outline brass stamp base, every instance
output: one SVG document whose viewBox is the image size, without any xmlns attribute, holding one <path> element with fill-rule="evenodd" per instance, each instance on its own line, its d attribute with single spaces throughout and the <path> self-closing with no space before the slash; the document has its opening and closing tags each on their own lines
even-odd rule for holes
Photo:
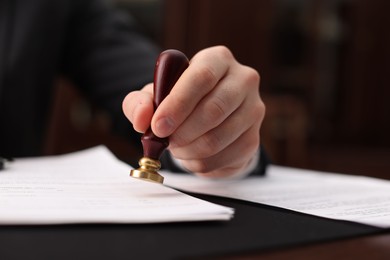
<svg viewBox="0 0 390 260">
<path fill-rule="evenodd" d="M 161 167 L 160 161 L 144 157 L 139 160 L 139 166 L 141 166 L 137 169 L 134 169 L 130 171 L 130 176 L 132 177 L 141 179 L 147 181 L 158 183 L 163 183 L 164 177 L 157 172 Z"/>
</svg>

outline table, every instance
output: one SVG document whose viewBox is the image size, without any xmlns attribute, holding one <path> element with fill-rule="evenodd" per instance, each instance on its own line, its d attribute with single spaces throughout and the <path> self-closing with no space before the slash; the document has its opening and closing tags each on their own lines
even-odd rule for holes
<svg viewBox="0 0 390 260">
<path fill-rule="evenodd" d="M 239 257 L 243 260 L 258 258 L 266 260 L 271 260 L 276 259 L 280 260 L 287 259 L 317 259 L 315 260 L 330 259 L 390 259 L 390 234 L 378 234 L 349 239 L 343 239 L 330 242 L 316 243 L 308 245 L 278 250 L 273 250 L 266 252 L 255 252 L 240 254 Z M 237 255 L 223 258 L 227 260 L 232 259 L 237 259 Z"/>
</svg>

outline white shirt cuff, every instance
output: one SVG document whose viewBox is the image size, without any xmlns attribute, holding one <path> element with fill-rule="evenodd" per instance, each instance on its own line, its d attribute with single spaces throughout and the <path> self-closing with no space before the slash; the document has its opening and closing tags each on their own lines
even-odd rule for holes
<svg viewBox="0 0 390 260">
<path fill-rule="evenodd" d="M 246 177 L 252 172 L 256 169 L 257 166 L 260 159 L 260 150 L 259 148 L 251 160 L 248 164 L 246 168 L 233 174 L 226 177 L 218 178 L 219 179 L 241 179 Z M 177 159 L 172 156 L 171 157 L 171 158 L 174 164 L 179 168 L 186 172 L 189 172 L 182 164 L 181 160 Z M 200 177 L 209 178 L 211 178 L 204 175 L 198 175 Z"/>
</svg>

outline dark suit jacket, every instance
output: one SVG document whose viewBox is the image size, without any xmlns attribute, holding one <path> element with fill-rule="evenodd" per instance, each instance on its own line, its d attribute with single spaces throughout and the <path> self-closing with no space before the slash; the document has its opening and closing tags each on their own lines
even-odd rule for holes
<svg viewBox="0 0 390 260">
<path fill-rule="evenodd" d="M 158 52 L 154 46 L 138 33 L 133 21 L 110 8 L 101 1 L 81 0 L 0 0 L 0 154 L 11 156 L 28 156 L 41 154 L 43 137 L 53 92 L 53 80 L 59 75 L 67 75 L 90 100 L 109 111 L 114 120 L 114 130 L 126 136 L 132 136 L 131 126 L 124 117 L 121 108 L 122 99 L 129 91 L 138 89 L 148 82 L 152 82 L 154 65 Z"/>
<path fill-rule="evenodd" d="M 54 79 L 59 75 L 67 75 L 91 101 L 108 111 L 114 121 L 113 130 L 127 137 L 135 143 L 139 143 L 139 138 L 123 115 L 121 107 L 122 101 L 127 93 L 139 88 L 152 81 L 155 62 L 159 51 L 150 42 L 139 33 L 134 22 L 130 17 L 122 15 L 100 0 L 0 0 L 0 155 L 16 157 L 40 155 L 49 111 Z"/>
</svg>

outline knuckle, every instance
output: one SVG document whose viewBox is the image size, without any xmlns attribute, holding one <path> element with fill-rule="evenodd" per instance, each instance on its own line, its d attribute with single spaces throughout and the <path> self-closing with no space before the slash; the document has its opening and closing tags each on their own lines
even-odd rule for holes
<svg viewBox="0 0 390 260">
<path fill-rule="evenodd" d="M 227 111 L 227 105 L 225 101 L 221 98 L 219 97 L 215 97 L 205 104 L 205 116 L 207 116 L 207 120 L 211 123 L 217 122 L 226 117 Z"/>
<path fill-rule="evenodd" d="M 260 145 L 260 136 L 258 132 L 259 131 L 256 131 L 253 136 L 252 140 L 249 142 L 248 143 L 248 149 L 250 153 L 255 153 L 259 147 Z"/>
<path fill-rule="evenodd" d="M 256 119 L 256 121 L 259 120 L 261 121 L 263 118 L 265 114 L 265 105 L 260 98 L 259 101 L 255 103 L 255 104 L 252 110 L 252 118 Z"/>
<path fill-rule="evenodd" d="M 259 108 L 256 110 L 258 110 L 260 119 L 263 120 L 265 116 L 266 110 L 266 106 L 264 102 L 260 99 L 259 106 L 258 104 Z"/>
<path fill-rule="evenodd" d="M 170 143 L 177 147 L 180 147 L 188 145 L 191 141 L 187 138 L 186 139 L 186 135 L 184 134 L 179 130 L 177 131 L 169 137 L 170 139 Z"/>
<path fill-rule="evenodd" d="M 221 59 L 225 59 L 230 60 L 234 58 L 234 57 L 232 53 L 229 48 L 223 45 L 220 45 L 215 47 L 216 49 L 216 53 L 221 57 L 223 58 Z"/>
<path fill-rule="evenodd" d="M 170 99 L 169 105 L 166 101 L 166 107 L 170 112 L 171 114 L 169 115 L 173 118 L 177 112 L 178 111 L 182 111 L 180 112 L 186 111 L 187 108 L 189 103 L 187 98 L 184 96 L 180 95 L 176 95 L 175 98 Z"/>
<path fill-rule="evenodd" d="M 261 80 L 261 76 L 259 72 L 256 70 L 252 68 L 250 68 L 249 71 L 249 78 L 258 84 L 255 85 L 259 85 Z"/>
<path fill-rule="evenodd" d="M 198 68 L 198 70 L 195 75 L 194 80 L 194 81 L 198 83 L 196 85 L 202 86 L 204 85 L 208 86 L 211 85 L 215 85 L 218 80 L 216 73 L 209 67 L 200 67 L 202 68 Z"/>
<path fill-rule="evenodd" d="M 246 145 L 248 153 L 255 153 L 259 147 L 260 145 L 260 137 L 259 130 L 256 126 L 251 132 L 249 135 L 249 136 L 246 141 Z"/>
<path fill-rule="evenodd" d="M 214 58 L 220 59 L 223 60 L 230 60 L 234 58 L 233 54 L 227 46 L 223 45 L 217 45 L 202 50 L 196 54 L 196 56 L 201 58 L 210 57 L 210 55 Z"/>
<path fill-rule="evenodd" d="M 222 140 L 212 131 L 210 131 L 202 136 L 200 141 L 199 144 L 197 153 L 199 158 L 207 158 L 214 155 L 215 154 L 220 150 L 223 144 L 222 145 Z"/>
<path fill-rule="evenodd" d="M 243 74 L 245 78 L 246 79 L 244 79 L 247 86 L 252 86 L 256 88 L 257 90 L 259 87 L 261 78 L 259 72 L 256 70 L 250 67 L 245 66 L 245 71 L 247 72 L 243 73 Z"/>
<path fill-rule="evenodd" d="M 211 166 L 205 161 L 203 160 L 196 160 L 192 161 L 190 166 L 187 168 L 193 172 L 200 173 L 206 173 L 213 169 L 209 167 Z"/>
</svg>

